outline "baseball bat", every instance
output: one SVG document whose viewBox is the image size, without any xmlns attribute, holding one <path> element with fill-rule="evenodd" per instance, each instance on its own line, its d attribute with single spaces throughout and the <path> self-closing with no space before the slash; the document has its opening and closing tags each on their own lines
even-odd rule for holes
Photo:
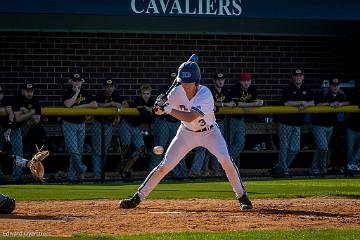
<svg viewBox="0 0 360 240">
<path fill-rule="evenodd" d="M 177 78 L 178 77 L 176 77 L 171 85 L 165 93 L 165 97 L 167 97 L 171 90 L 178 85 Z M 188 60 L 186 61 L 189 62 L 197 62 L 198 60 L 198 56 L 196 54 L 192 54 Z"/>
</svg>

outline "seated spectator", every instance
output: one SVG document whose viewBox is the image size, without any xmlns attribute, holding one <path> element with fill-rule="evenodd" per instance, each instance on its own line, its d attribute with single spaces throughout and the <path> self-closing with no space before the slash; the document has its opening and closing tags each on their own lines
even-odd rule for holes
<svg viewBox="0 0 360 240">
<path fill-rule="evenodd" d="M 136 116 L 123 118 L 120 125 L 119 129 L 121 133 L 120 136 L 121 142 L 125 153 L 125 158 L 131 145 L 135 150 L 127 160 L 126 165 L 122 171 L 122 177 L 126 179 L 131 179 L 133 176 L 133 166 L 138 159 L 143 156 L 146 150 L 141 128 L 139 127 L 143 124 L 149 124 L 153 121 L 152 108 L 155 102 L 155 98 L 151 96 L 152 89 L 150 85 L 141 85 L 140 92 L 141 90 L 140 96 L 135 96 L 133 102 L 130 103 L 130 107 L 137 108 L 141 116 Z"/>
<path fill-rule="evenodd" d="M 71 181 L 77 180 L 77 176 L 79 179 L 83 179 L 87 168 L 82 162 L 83 149 L 84 145 L 85 135 L 85 116 L 67 116 L 63 118 L 63 131 L 65 143 L 70 156 L 69 168 L 68 173 L 68 179 Z M 69 81 L 71 87 L 64 92 L 63 96 L 64 106 L 67 108 L 96 108 L 97 104 L 95 100 L 87 91 L 83 89 L 83 84 L 85 81 L 80 75 L 76 73 Z"/>
<path fill-rule="evenodd" d="M 327 165 L 329 145 L 330 141 L 333 131 L 334 126 L 337 124 L 337 113 L 330 113 L 326 114 L 312 114 L 312 126 L 311 128 L 314 136 L 316 148 L 312 164 L 312 174 L 317 175 L 323 175 L 327 173 Z M 336 76 L 330 79 L 330 87 L 324 91 L 319 93 L 315 100 L 316 106 L 326 106 L 337 107 L 344 106 L 349 104 L 344 93 L 340 89 L 339 84 L 339 80 Z"/>
</svg>

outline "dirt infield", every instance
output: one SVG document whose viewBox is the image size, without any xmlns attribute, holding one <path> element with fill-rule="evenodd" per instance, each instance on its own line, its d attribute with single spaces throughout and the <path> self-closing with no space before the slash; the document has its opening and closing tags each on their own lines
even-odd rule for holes
<svg viewBox="0 0 360 240">
<path fill-rule="evenodd" d="M 247 212 L 240 211 L 236 200 L 212 200 L 208 199 L 178 200 L 146 200 L 137 209 L 125 210 L 117 208 L 118 201 L 112 200 L 58 201 L 41 201 L 19 202 L 15 212 L 10 215 L 0 215 L 0 235 L 24 232 L 46 235 L 68 236 L 75 233 L 96 234 L 124 234 L 190 231 L 230 231 L 256 229 L 283 229 L 314 228 L 360 228 L 360 199 L 330 198 L 302 198 L 300 199 L 261 199 L 253 201 L 255 209 Z"/>
</svg>

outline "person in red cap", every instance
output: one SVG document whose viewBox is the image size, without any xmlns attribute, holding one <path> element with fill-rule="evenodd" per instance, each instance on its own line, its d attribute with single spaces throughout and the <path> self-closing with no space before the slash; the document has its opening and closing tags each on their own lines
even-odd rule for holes
<svg viewBox="0 0 360 240">
<path fill-rule="evenodd" d="M 252 84 L 252 77 L 250 73 L 246 72 L 242 72 L 240 75 L 239 82 L 232 87 L 230 94 L 237 107 L 245 108 L 258 107 L 263 105 L 263 100 L 259 99 L 256 89 Z M 230 132 L 230 154 L 234 161 L 238 164 L 240 160 L 239 161 L 239 156 L 243 149 L 245 144 L 245 126 L 244 115 L 235 115 L 230 118 L 230 125 L 232 129 Z"/>
</svg>

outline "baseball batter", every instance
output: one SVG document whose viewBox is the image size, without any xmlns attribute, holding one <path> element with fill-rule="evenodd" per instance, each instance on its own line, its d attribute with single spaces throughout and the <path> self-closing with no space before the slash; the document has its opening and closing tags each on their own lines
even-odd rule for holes
<svg viewBox="0 0 360 240">
<path fill-rule="evenodd" d="M 214 111 L 214 102 L 211 91 L 206 87 L 199 84 L 201 77 L 200 70 L 197 64 L 193 62 L 184 62 L 178 69 L 177 81 L 181 84 L 171 90 L 165 103 L 162 98 L 158 98 L 154 106 L 154 111 L 156 115 L 168 114 L 180 120 L 181 124 L 176 135 L 170 144 L 163 159 L 158 166 L 153 169 L 133 197 L 119 201 L 120 208 L 134 208 L 149 195 L 165 175 L 171 171 L 189 151 L 196 147 L 203 147 L 208 149 L 218 160 L 225 171 L 228 178 L 238 199 L 242 210 L 248 209 L 252 209 L 252 204 L 248 197 L 242 184 L 239 172 L 236 166 L 233 162 L 228 151 L 227 145 L 216 123 Z"/>
</svg>

